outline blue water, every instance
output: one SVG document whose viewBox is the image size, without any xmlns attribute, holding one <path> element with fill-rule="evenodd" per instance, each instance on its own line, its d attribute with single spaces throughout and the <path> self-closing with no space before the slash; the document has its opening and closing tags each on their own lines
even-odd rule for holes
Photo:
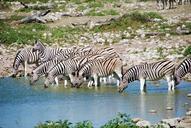
<svg viewBox="0 0 191 128">
<path fill-rule="evenodd" d="M 21 79 L 3 78 L 5 79 L 0 79 L 0 127 L 5 128 L 31 128 L 35 126 L 39 123 L 49 120 L 64 120 L 66 119 L 72 122 L 76 122 L 86 120 L 91 120 L 95 127 L 99 127 L 115 116 L 119 112 L 125 113 L 130 115 L 130 117 L 139 117 L 150 121 L 153 123 L 160 121 L 163 118 L 169 118 L 181 116 L 185 115 L 186 110 L 191 104 L 191 100 L 186 95 L 191 92 L 191 83 L 187 82 L 183 82 L 179 85 L 174 93 L 167 93 L 167 84 L 164 80 L 159 83 L 148 82 L 147 87 L 148 93 L 142 96 L 139 92 L 139 82 L 131 83 L 124 93 L 121 94 L 117 92 L 116 86 L 101 86 L 98 90 L 85 88 L 75 89 L 76 88 L 51 87 L 45 90 L 41 84 L 34 86 L 29 86 L 28 81 L 23 78 Z M 149 113 L 149 109 L 154 109 L 158 112 L 155 114 Z M 166 110 L 167 105 L 173 107 L 173 111 Z M 187 102 L 189 105 L 185 105 Z"/>
</svg>

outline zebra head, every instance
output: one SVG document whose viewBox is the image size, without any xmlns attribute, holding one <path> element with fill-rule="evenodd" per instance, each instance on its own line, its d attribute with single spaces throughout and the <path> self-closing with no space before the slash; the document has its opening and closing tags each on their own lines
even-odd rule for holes
<svg viewBox="0 0 191 128">
<path fill-rule="evenodd" d="M 45 74 L 46 80 L 45 78 L 44 87 L 47 88 L 48 88 L 48 85 L 54 83 L 54 78 L 50 73 L 46 73 L 48 74 Z"/>
<path fill-rule="evenodd" d="M 45 47 L 44 46 L 40 40 L 35 40 L 35 44 L 32 50 L 32 52 L 39 51 L 43 51 Z"/>
<path fill-rule="evenodd" d="M 32 71 L 31 76 L 29 83 L 32 85 L 36 82 L 39 78 L 38 74 L 34 71 Z"/>
<path fill-rule="evenodd" d="M 80 87 L 80 86 L 83 82 L 83 75 L 81 74 L 80 73 L 81 70 L 88 61 L 89 60 L 85 57 L 81 57 L 83 58 L 76 58 L 74 59 L 78 61 L 76 61 L 76 65 L 75 68 L 76 66 L 75 70 L 68 72 L 68 76 L 69 75 L 72 86 L 73 87 L 78 87 L 76 88 Z"/>
<path fill-rule="evenodd" d="M 128 86 L 128 82 L 127 82 L 123 80 L 122 81 L 121 80 L 118 88 L 118 92 L 120 92 L 120 93 L 124 91 Z"/>
</svg>

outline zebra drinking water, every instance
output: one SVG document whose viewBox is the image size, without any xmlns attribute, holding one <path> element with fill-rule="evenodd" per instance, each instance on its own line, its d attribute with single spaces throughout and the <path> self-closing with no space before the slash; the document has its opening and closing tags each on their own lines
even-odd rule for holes
<svg viewBox="0 0 191 128">
<path fill-rule="evenodd" d="M 39 53 L 37 52 L 33 52 L 32 48 L 23 48 L 25 49 L 18 50 L 18 51 L 15 57 L 13 64 L 13 76 L 15 76 L 17 74 L 19 66 L 21 65 L 19 64 L 22 64 L 24 68 L 25 76 L 25 77 L 27 76 L 27 72 L 28 64 L 36 64 L 36 66 L 38 66 L 39 58 Z"/>
<path fill-rule="evenodd" d="M 30 83 L 31 85 L 35 83 L 33 82 L 36 82 L 39 78 L 41 76 L 47 73 L 47 71 L 55 65 L 61 61 L 55 60 L 49 60 L 51 61 L 47 61 L 43 63 L 34 70 L 32 72 L 32 76 L 30 80 Z M 57 85 L 58 85 L 57 80 L 58 79 L 55 80 Z"/>
<path fill-rule="evenodd" d="M 62 61 L 57 64 L 52 68 L 47 71 L 46 78 L 44 85 L 46 87 L 48 87 L 48 85 L 54 82 L 55 77 L 60 76 L 58 75 L 68 76 L 70 77 L 72 73 L 79 69 L 82 65 L 87 62 L 87 59 L 85 58 L 80 59 L 78 58 L 72 58 L 65 61 Z"/>
<path fill-rule="evenodd" d="M 72 73 L 72 76 L 70 78 L 71 82 L 74 86 L 78 87 L 83 83 L 84 77 L 88 77 L 92 78 L 93 77 L 95 87 L 97 87 L 99 84 L 99 77 L 104 77 L 108 76 L 112 74 L 116 75 L 115 76 L 118 80 L 119 81 L 121 80 L 122 66 L 122 60 L 119 58 L 100 58 L 96 58 L 98 59 L 93 59 L 84 64 L 84 66 L 79 70 L 78 70 L 74 73 Z M 88 83 L 88 87 L 92 85 L 93 83 L 93 81 L 91 81 Z"/>
<path fill-rule="evenodd" d="M 174 75 L 175 70 L 175 66 L 174 62 L 173 62 L 169 60 L 163 60 L 161 61 L 160 61 L 152 63 L 147 63 L 139 65 L 134 66 L 130 68 L 123 73 L 122 81 L 120 83 L 120 87 L 119 85 L 118 91 L 121 92 L 128 87 L 128 83 L 132 82 L 136 80 L 140 80 L 140 88 L 141 92 L 146 91 L 146 80 L 156 80 L 160 79 L 165 76 L 167 80 L 168 84 L 168 90 L 174 90 L 175 86 Z"/>
</svg>

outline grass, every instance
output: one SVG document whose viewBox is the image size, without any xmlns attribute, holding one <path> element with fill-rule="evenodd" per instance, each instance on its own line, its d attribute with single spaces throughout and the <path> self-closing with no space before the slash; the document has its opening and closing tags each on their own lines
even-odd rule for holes
<svg viewBox="0 0 191 128">
<path fill-rule="evenodd" d="M 79 122 L 74 124 L 70 122 L 67 120 L 61 121 L 63 120 L 60 120 L 55 122 L 51 121 L 46 121 L 45 123 L 41 123 L 36 126 L 35 128 L 93 128 L 93 126 L 92 122 L 88 121 Z M 118 113 L 116 117 L 109 121 L 105 124 L 100 128 L 139 128 L 126 114 Z"/>
<path fill-rule="evenodd" d="M 183 54 L 184 56 L 188 56 L 191 55 L 191 45 L 190 45 L 186 47 Z"/>
<path fill-rule="evenodd" d="M 96 11 L 96 9 L 93 9 L 86 14 L 88 16 L 100 16 L 113 15 L 119 15 L 119 13 L 115 10 L 112 9 L 100 11 Z"/>
<path fill-rule="evenodd" d="M 45 24 L 36 23 L 24 24 L 14 27 L 10 26 L 7 22 L 0 21 L 0 43 L 7 45 L 9 45 L 13 43 L 20 44 L 30 44 L 33 40 L 38 39 L 42 40 L 43 42 L 50 43 L 61 42 L 72 43 L 72 42 L 74 38 L 75 34 L 79 34 L 85 31 L 83 28 L 75 27 L 76 28 L 68 27 L 61 27 L 51 28 L 51 29 Z M 74 41 L 73 43 L 75 43 Z M 77 39 L 76 40 L 77 42 Z"/>
<path fill-rule="evenodd" d="M 124 15 L 120 18 L 116 20 L 111 21 L 111 23 L 109 24 L 98 26 L 93 29 L 93 30 L 97 32 L 100 31 L 119 31 L 119 30 L 123 31 L 127 29 L 129 27 L 130 27 L 135 30 L 139 28 L 143 25 L 147 26 L 145 27 L 150 27 L 154 24 L 151 22 L 150 23 L 150 19 L 157 18 L 159 17 L 162 18 L 159 14 L 153 12 L 147 13 L 134 12 Z"/>
</svg>

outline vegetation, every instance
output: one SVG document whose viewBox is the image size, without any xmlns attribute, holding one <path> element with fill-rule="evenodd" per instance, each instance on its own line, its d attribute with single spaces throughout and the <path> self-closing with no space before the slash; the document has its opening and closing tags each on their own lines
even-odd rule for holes
<svg viewBox="0 0 191 128">
<path fill-rule="evenodd" d="M 124 15 L 120 18 L 116 20 L 111 21 L 111 23 L 109 24 L 104 25 L 100 26 L 94 28 L 94 31 L 98 32 L 99 31 L 117 31 L 122 30 L 120 31 L 127 30 L 128 27 L 132 27 L 132 29 L 133 29 L 137 30 L 136 29 L 140 28 L 140 26 L 145 25 L 149 27 L 150 25 L 150 28 L 153 24 L 154 23 L 150 22 L 151 19 L 158 18 L 163 19 L 161 18 L 163 17 L 158 14 L 154 12 L 145 13 L 141 13 L 136 11 L 137 12 L 134 12 Z"/>
<path fill-rule="evenodd" d="M 45 123 L 41 123 L 37 126 L 34 128 L 93 128 L 93 124 L 89 121 L 77 122 L 79 123 L 74 124 L 68 121 L 69 120 L 65 120 L 63 121 L 60 120 L 55 122 L 51 121 L 46 121 Z M 107 122 L 105 125 L 101 126 L 101 128 L 139 128 L 126 114 L 118 113 L 116 117 L 113 119 Z"/>
<path fill-rule="evenodd" d="M 191 45 L 190 45 L 187 47 L 186 48 L 184 51 L 183 55 L 186 56 L 191 55 Z"/>
</svg>

